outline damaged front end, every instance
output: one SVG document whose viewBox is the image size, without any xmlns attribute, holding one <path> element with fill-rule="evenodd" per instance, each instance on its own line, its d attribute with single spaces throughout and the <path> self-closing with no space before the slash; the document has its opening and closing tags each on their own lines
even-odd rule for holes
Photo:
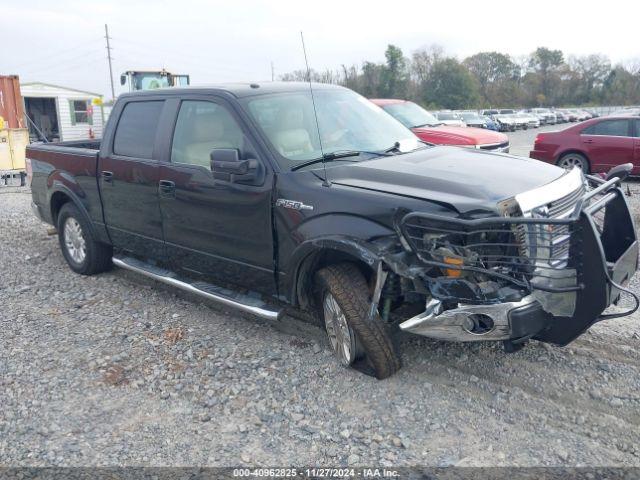
<svg viewBox="0 0 640 480">
<path fill-rule="evenodd" d="M 464 341 L 503 340 L 512 346 L 531 338 L 562 345 L 569 343 L 600 319 L 602 312 L 619 298 L 620 292 L 616 285 L 625 284 L 638 268 L 638 246 L 634 225 L 617 178 L 606 182 L 592 177 L 585 179 L 581 171 L 574 169 L 553 182 L 499 203 L 497 209 L 501 216 L 458 218 L 417 212 L 405 213 L 397 225 L 405 251 L 402 262 L 397 258 L 385 260 L 389 269 L 405 279 L 410 278 L 415 291 L 427 295 L 425 311 L 399 324 L 402 330 L 438 339 Z"/>
</svg>

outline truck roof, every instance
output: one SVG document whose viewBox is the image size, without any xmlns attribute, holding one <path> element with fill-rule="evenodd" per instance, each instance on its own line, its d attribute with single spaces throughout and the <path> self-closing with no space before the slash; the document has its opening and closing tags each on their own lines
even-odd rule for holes
<svg viewBox="0 0 640 480">
<path fill-rule="evenodd" d="M 121 97 L 127 97 L 152 96 L 160 94 L 164 95 L 168 94 L 177 95 L 188 93 L 190 94 L 199 93 L 219 93 L 223 92 L 228 93 L 238 98 L 268 94 L 279 93 L 284 93 L 304 91 L 309 91 L 309 82 L 254 82 L 252 83 L 229 83 L 210 85 L 179 87 L 170 87 L 151 90 L 131 92 L 122 94 Z M 337 85 L 322 83 L 311 83 L 313 90 L 340 89 L 345 88 Z"/>
</svg>

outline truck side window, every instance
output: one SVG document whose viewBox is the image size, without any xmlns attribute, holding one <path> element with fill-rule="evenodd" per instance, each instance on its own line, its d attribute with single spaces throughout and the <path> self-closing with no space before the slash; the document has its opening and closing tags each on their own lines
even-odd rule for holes
<svg viewBox="0 0 640 480">
<path fill-rule="evenodd" d="M 152 159 L 155 138 L 160 116 L 164 101 L 143 101 L 141 102 L 130 102 L 125 106 L 118 122 L 115 134 L 113 149 L 114 154 L 128 157 L 148 159 Z"/>
<path fill-rule="evenodd" d="M 218 104 L 208 101 L 196 101 L 188 100 L 182 102 L 178 116 L 172 144 L 171 162 L 197 165 L 210 168 L 210 155 L 211 151 L 218 148 L 241 149 L 243 142 L 243 133 L 240 127 L 226 108 Z"/>
</svg>

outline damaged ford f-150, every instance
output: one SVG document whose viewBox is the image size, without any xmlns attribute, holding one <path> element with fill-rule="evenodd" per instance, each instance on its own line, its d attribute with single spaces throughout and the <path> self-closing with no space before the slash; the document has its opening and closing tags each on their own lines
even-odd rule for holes
<svg viewBox="0 0 640 480">
<path fill-rule="evenodd" d="M 394 331 L 399 330 L 438 339 L 456 341 L 502 341 L 507 351 L 515 351 L 531 339 L 564 346 L 600 320 L 629 313 L 602 313 L 626 291 L 624 285 L 637 270 L 638 246 L 633 222 L 619 184 L 628 172 L 621 166 L 604 180 L 525 158 L 468 149 L 427 145 L 385 112 L 349 89 L 321 84 L 273 83 L 166 89 L 122 95 L 114 105 L 102 141 L 33 145 L 26 150 L 35 214 L 57 228 L 62 253 L 72 270 L 89 276 L 115 265 L 264 318 L 276 319 L 286 311 L 309 313 L 322 324 L 339 360 L 385 379 L 401 367 Z"/>
</svg>

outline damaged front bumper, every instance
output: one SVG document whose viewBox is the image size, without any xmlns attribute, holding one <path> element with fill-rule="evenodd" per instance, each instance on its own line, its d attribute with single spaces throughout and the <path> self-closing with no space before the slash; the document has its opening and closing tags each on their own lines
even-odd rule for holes
<svg viewBox="0 0 640 480">
<path fill-rule="evenodd" d="M 550 275 L 536 275 L 539 269 L 535 266 L 530 277 L 521 282 L 514 282 L 521 293 L 517 298 L 480 298 L 480 292 L 469 292 L 468 298 L 460 297 L 471 282 L 442 278 L 431 283 L 431 297 L 424 312 L 401 323 L 399 328 L 408 332 L 443 340 L 465 341 L 504 340 L 518 343 L 530 338 L 565 346 L 601 319 L 604 310 L 619 299 L 620 293 L 615 284 L 624 285 L 638 269 L 638 243 L 632 218 L 617 178 L 607 182 L 591 177 L 594 187 L 577 198 L 571 214 L 563 218 L 488 218 L 467 220 L 437 218 L 430 214 L 411 213 L 402 220 L 405 226 L 407 218 L 423 217 L 425 225 L 435 221 L 447 222 L 455 228 L 479 229 L 495 224 L 501 225 L 522 223 L 529 226 L 552 225 L 551 229 L 566 228 L 570 232 L 571 240 L 566 263 L 555 271 L 571 272 L 562 282 L 555 281 Z M 409 244 L 423 263 L 435 268 L 455 268 L 426 258 L 414 242 Z M 468 268 L 475 272 L 479 268 L 462 266 L 456 267 L 463 271 Z M 411 234 L 403 227 L 403 235 Z M 451 307 L 456 297 L 458 301 Z"/>
</svg>

